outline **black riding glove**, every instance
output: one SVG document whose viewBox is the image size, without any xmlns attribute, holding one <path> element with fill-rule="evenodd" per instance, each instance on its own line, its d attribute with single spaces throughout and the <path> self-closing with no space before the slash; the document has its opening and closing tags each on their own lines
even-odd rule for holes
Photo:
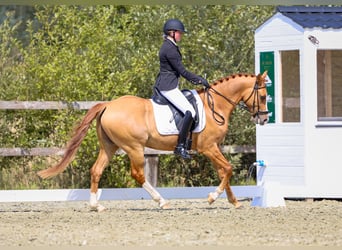
<svg viewBox="0 0 342 250">
<path fill-rule="evenodd" d="M 198 84 L 202 84 L 205 88 L 209 88 L 210 86 L 207 80 L 202 77 L 199 77 Z"/>
</svg>

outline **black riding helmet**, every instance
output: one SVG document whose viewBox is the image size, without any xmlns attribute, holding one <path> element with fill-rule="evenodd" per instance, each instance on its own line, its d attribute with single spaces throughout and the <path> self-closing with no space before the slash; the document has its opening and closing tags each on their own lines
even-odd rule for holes
<svg viewBox="0 0 342 250">
<path fill-rule="evenodd" d="M 186 31 L 183 24 L 180 20 L 176 19 L 170 19 L 166 21 L 163 28 L 163 31 L 165 35 L 168 35 L 168 31 L 173 30 L 180 31 L 184 33 L 186 33 Z"/>
</svg>

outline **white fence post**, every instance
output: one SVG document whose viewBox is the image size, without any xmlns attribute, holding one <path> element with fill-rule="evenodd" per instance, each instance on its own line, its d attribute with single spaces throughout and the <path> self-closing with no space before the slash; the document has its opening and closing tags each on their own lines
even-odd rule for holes
<svg viewBox="0 0 342 250">
<path fill-rule="evenodd" d="M 159 157 L 156 155 L 146 155 L 145 158 L 145 162 L 144 169 L 145 177 L 150 184 L 154 187 L 158 186 L 157 185 L 158 169 Z"/>
<path fill-rule="evenodd" d="M 266 180 L 264 174 L 268 167 L 269 167 L 267 163 L 262 160 L 260 160 L 254 163 L 257 168 L 257 186 L 261 187 L 262 191 L 260 196 L 253 197 L 252 201 L 251 206 L 268 207 L 276 207 L 285 206 L 285 202 L 281 187 L 279 182 L 270 181 Z"/>
</svg>

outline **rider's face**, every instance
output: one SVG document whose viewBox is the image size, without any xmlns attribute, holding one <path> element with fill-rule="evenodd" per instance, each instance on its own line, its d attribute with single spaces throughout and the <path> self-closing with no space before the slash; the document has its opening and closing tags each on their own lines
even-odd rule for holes
<svg viewBox="0 0 342 250">
<path fill-rule="evenodd" d="M 177 42 L 181 41 L 182 35 L 183 33 L 180 31 L 175 31 L 175 38 L 176 42 Z"/>
</svg>

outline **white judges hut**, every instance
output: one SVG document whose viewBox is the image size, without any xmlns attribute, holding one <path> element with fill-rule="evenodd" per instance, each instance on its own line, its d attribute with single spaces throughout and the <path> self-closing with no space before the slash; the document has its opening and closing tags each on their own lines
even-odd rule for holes
<svg viewBox="0 0 342 250">
<path fill-rule="evenodd" d="M 279 6 L 275 14 L 257 29 L 255 33 L 255 58 L 256 72 L 262 72 L 268 70 L 269 81 L 268 86 L 268 107 L 271 112 L 271 122 L 265 126 L 257 126 L 257 159 L 267 161 L 267 166 L 264 173 L 264 180 L 279 182 L 285 198 L 342 198 L 342 7 L 335 7 Z"/>
</svg>

